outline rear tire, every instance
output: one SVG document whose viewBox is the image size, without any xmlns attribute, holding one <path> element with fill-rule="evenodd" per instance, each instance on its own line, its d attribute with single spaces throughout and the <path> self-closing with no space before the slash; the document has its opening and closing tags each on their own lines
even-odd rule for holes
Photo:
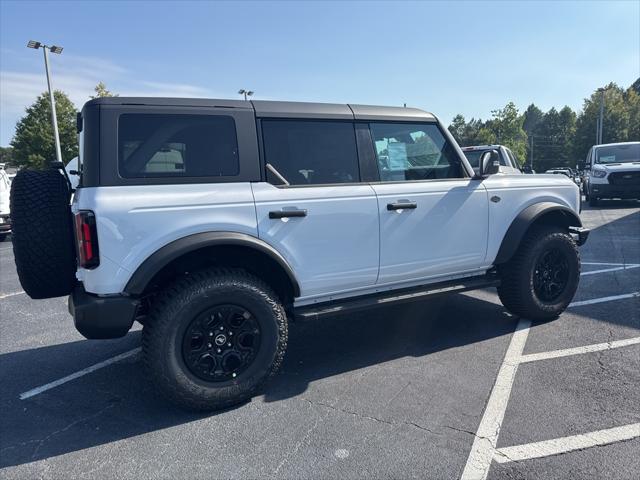
<svg viewBox="0 0 640 480">
<path fill-rule="evenodd" d="M 573 298 L 579 282 L 580 272 L 580 261 L 578 249 L 572 237 L 565 231 L 558 227 L 543 225 L 530 229 L 513 258 L 505 264 L 498 266 L 501 277 L 501 284 L 498 288 L 499 297 L 505 307 L 513 314 L 536 321 L 547 321 L 557 318 L 567 307 Z"/>
<path fill-rule="evenodd" d="M 286 348 L 288 331 L 285 311 L 277 296 L 265 283 L 242 270 L 215 269 L 192 274 L 178 281 L 157 297 L 143 328 L 143 355 L 153 382 L 168 399 L 182 408 L 198 411 L 218 410 L 249 400 L 280 367 Z"/>
<path fill-rule="evenodd" d="M 70 203 L 71 193 L 65 178 L 57 169 L 47 170 L 19 170 L 11 185 L 10 204 L 13 248 L 18 276 L 23 289 L 32 299 L 42 299 L 62 296 L 70 294 L 75 284 L 76 260 Z"/>
</svg>

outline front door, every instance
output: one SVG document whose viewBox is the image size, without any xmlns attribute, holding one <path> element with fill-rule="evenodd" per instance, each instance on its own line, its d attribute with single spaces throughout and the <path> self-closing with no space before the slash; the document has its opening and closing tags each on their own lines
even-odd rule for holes
<svg viewBox="0 0 640 480">
<path fill-rule="evenodd" d="M 488 195 L 481 181 L 469 178 L 464 169 L 457 151 L 445 137 L 436 123 L 389 123 L 376 122 L 369 125 L 375 146 L 381 182 L 372 184 L 377 195 L 381 234 L 379 284 L 384 284 L 459 275 L 484 267 L 488 238 Z"/>
<path fill-rule="evenodd" d="M 267 182 L 252 185 L 255 200 L 259 237 L 276 248 L 287 260 L 292 267 L 301 286 L 301 300 L 375 285 L 378 270 L 379 233 L 377 200 L 371 185 L 360 183 L 354 126 L 351 121 L 326 121 L 263 119 L 261 123 L 263 137 L 264 161 L 267 166 Z M 283 179 L 289 182 L 289 186 L 283 184 Z"/>
</svg>

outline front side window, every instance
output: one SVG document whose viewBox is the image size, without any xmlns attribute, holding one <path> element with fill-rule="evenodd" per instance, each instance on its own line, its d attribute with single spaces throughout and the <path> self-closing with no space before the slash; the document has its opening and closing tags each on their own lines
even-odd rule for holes
<svg viewBox="0 0 640 480">
<path fill-rule="evenodd" d="M 262 120 L 262 126 L 265 162 L 273 167 L 291 185 L 310 185 L 351 183 L 359 181 L 359 170 L 354 127 L 353 123 L 346 122 L 292 120 L 273 120 Z M 276 186 L 283 183 L 267 168 L 267 180 Z"/>
<path fill-rule="evenodd" d="M 370 128 L 375 146 L 380 177 L 380 181 L 406 181 L 457 178 L 464 177 L 462 167 L 454 149 L 442 134 L 435 124 L 379 123 L 371 123 Z"/>
<path fill-rule="evenodd" d="M 170 177 L 201 177 L 234 176 L 239 173 L 239 165 L 235 123 L 231 116 L 165 114 L 124 114 L 119 117 L 118 139 L 119 173 L 125 178 Z"/>
</svg>

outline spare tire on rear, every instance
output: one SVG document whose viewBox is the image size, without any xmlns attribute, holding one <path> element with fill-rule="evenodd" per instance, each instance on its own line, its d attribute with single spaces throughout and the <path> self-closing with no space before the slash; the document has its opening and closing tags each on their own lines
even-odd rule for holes
<svg viewBox="0 0 640 480">
<path fill-rule="evenodd" d="M 75 284 L 76 259 L 70 202 L 71 192 L 64 176 L 56 168 L 47 170 L 22 170 L 18 172 L 11 185 L 10 202 L 13 247 L 18 276 L 23 289 L 33 299 L 53 298 L 70 294 Z"/>
</svg>

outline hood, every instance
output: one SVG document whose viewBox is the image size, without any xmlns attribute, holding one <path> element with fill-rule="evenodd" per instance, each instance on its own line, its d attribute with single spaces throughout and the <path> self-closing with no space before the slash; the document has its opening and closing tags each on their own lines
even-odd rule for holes
<svg viewBox="0 0 640 480">
<path fill-rule="evenodd" d="M 636 162 L 617 163 L 607 164 L 594 164 L 593 168 L 606 170 L 609 174 L 610 172 L 627 171 L 640 171 L 640 160 Z"/>
</svg>

